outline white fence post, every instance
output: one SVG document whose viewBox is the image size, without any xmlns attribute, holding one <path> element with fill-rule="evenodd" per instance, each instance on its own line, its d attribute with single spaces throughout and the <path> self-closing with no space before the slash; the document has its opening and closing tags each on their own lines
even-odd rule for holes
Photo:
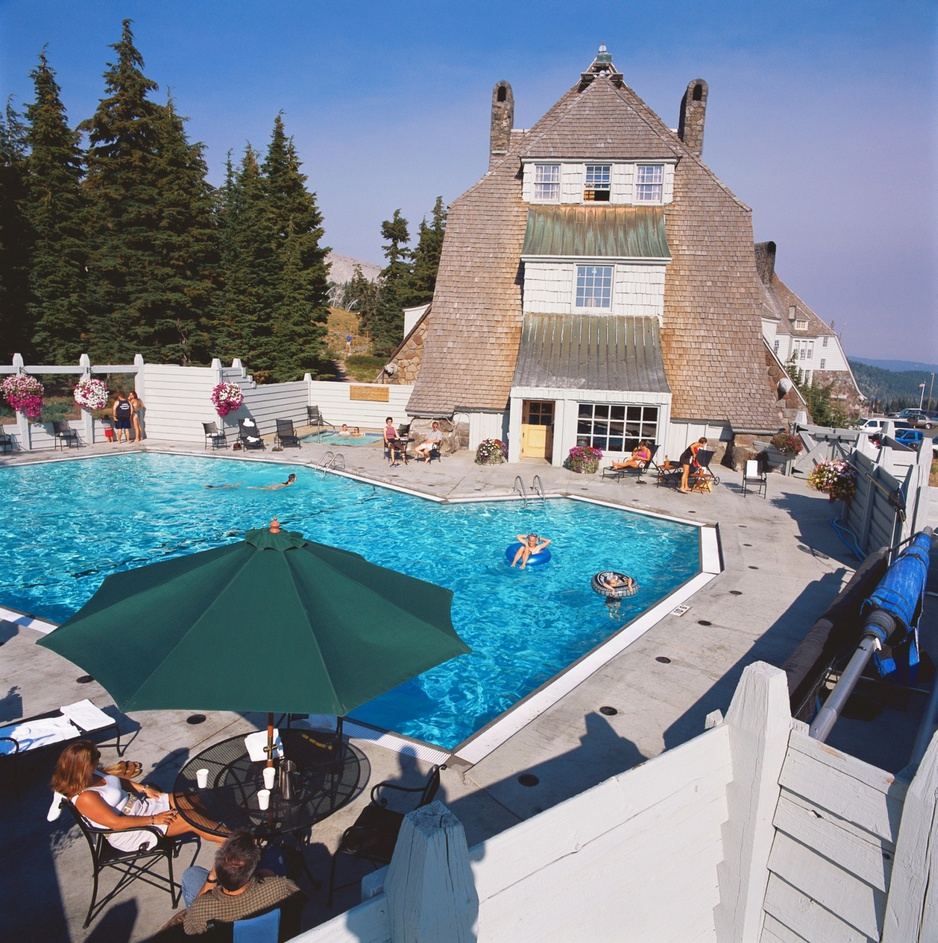
<svg viewBox="0 0 938 943">
<path fill-rule="evenodd" d="M 778 783 L 788 744 L 792 721 L 785 673 L 763 662 L 756 662 L 745 669 L 726 716 L 726 724 L 729 728 L 733 778 L 727 789 L 727 822 L 724 828 L 724 858 L 718 869 L 721 902 L 715 913 L 717 941 L 758 940 L 761 932 L 765 891 L 768 878 L 768 860 L 774 836 L 773 820 L 780 791 Z"/>
<path fill-rule="evenodd" d="M 79 410 L 83 426 L 83 437 L 85 444 L 90 445 L 94 443 L 94 418 L 91 410 L 83 409 Z M 90 356 L 83 352 L 79 359 L 79 365 L 81 372 L 79 380 L 92 379 L 91 363 Z"/>
<path fill-rule="evenodd" d="M 936 798 L 938 794 L 938 734 L 932 739 L 906 795 L 899 828 L 883 924 L 882 943 L 924 943 L 938 939 L 938 822 L 936 818 Z"/>
<path fill-rule="evenodd" d="M 476 940 L 474 928 L 478 915 L 479 902 L 470 866 L 465 834 L 461 823 L 439 800 L 409 813 L 404 819 L 385 883 L 392 943 L 469 943 Z"/>
</svg>

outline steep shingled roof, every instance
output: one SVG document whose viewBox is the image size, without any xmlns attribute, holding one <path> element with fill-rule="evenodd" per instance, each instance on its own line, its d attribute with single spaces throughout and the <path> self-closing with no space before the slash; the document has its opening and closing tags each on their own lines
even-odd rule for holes
<svg viewBox="0 0 938 943">
<path fill-rule="evenodd" d="M 608 159 L 676 158 L 674 202 L 664 208 L 667 240 L 673 258 L 667 270 L 662 333 L 663 360 L 673 395 L 672 414 L 677 419 L 729 420 L 736 428 L 775 430 L 780 422 L 766 368 L 759 316 L 760 284 L 755 268 L 750 212 L 678 139 L 631 89 L 599 75 L 587 85 L 573 87 L 523 136 L 513 136 L 511 150 L 475 185 L 450 206 L 423 366 L 407 410 L 414 415 L 448 414 L 461 409 L 502 410 L 507 404 L 522 330 L 522 274 L 520 262 L 528 208 L 521 198 L 521 158 Z"/>
</svg>

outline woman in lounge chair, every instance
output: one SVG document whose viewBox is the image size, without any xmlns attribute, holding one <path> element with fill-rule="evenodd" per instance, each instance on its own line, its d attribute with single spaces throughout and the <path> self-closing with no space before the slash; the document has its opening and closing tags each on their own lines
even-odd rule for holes
<svg viewBox="0 0 938 943">
<path fill-rule="evenodd" d="M 623 462 L 612 462 L 612 468 L 616 470 L 633 467 L 631 468 L 643 469 L 651 459 L 651 452 L 644 441 L 640 441 L 636 449 L 632 451 L 630 458 Z"/>
<path fill-rule="evenodd" d="M 154 835 L 140 829 L 150 825 L 169 836 L 191 833 L 211 842 L 221 843 L 224 838 L 196 829 L 179 816 L 173 796 L 149 786 L 108 774 L 99 769 L 100 753 L 91 740 L 79 740 L 65 748 L 60 756 L 51 782 L 53 790 L 68 799 L 93 827 L 118 830 L 106 837 L 109 843 L 118 850 L 133 851 Z"/>
</svg>

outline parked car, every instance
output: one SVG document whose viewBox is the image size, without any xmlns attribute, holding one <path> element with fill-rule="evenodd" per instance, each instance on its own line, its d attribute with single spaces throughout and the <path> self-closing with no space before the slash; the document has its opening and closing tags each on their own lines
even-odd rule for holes
<svg viewBox="0 0 938 943">
<path fill-rule="evenodd" d="M 909 413 L 920 411 L 918 409 L 913 407 L 909 407 L 902 410 L 901 411 L 888 414 L 888 418 L 898 419 L 907 419 Z"/>
<path fill-rule="evenodd" d="M 896 441 L 908 446 L 918 449 L 925 439 L 925 435 L 923 431 L 909 428 L 905 429 L 897 430 L 894 437 Z"/>
<path fill-rule="evenodd" d="M 910 428 L 909 424 L 903 420 L 876 417 L 867 419 L 858 426 L 858 430 L 869 435 L 876 435 L 881 434 L 886 423 L 891 422 L 896 429 L 906 428 Z"/>
<path fill-rule="evenodd" d="M 907 417 L 907 421 L 913 428 L 930 429 L 934 426 L 938 425 L 938 419 L 936 419 L 936 414 L 921 410 L 916 410 L 909 413 Z"/>
</svg>

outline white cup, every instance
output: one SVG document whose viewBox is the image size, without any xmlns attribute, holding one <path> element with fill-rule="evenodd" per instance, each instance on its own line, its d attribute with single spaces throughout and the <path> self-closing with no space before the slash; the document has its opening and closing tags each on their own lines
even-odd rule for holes
<svg viewBox="0 0 938 943">
<path fill-rule="evenodd" d="M 197 783 L 199 788 L 207 788 L 209 771 L 207 768 L 200 768 L 196 772 Z"/>
<path fill-rule="evenodd" d="M 268 809 L 270 800 L 270 790 L 266 789 L 258 790 L 257 797 L 259 809 L 264 810 Z"/>
<path fill-rule="evenodd" d="M 271 790 L 274 784 L 276 773 L 276 769 L 272 766 L 264 767 L 263 774 L 263 779 L 266 790 Z"/>
</svg>

